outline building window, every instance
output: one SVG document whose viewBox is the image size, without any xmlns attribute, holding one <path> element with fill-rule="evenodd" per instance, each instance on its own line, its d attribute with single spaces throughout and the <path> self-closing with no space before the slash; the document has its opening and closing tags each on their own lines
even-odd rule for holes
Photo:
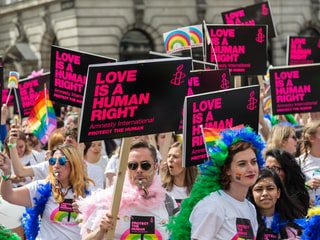
<svg viewBox="0 0 320 240">
<path fill-rule="evenodd" d="M 120 61 L 136 60 L 143 59 L 148 59 L 149 57 L 149 51 L 151 51 L 155 48 L 151 39 L 147 34 L 140 30 L 134 29 L 135 30 L 131 30 L 124 35 L 120 42 Z"/>
</svg>

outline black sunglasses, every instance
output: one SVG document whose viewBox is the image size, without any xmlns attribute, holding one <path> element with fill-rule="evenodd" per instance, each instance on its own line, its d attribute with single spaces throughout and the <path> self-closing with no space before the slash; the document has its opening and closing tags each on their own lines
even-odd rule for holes
<svg viewBox="0 0 320 240">
<path fill-rule="evenodd" d="M 65 156 L 62 156 L 58 158 L 51 157 L 49 160 L 49 164 L 52 166 L 56 164 L 57 161 L 57 159 L 60 166 L 65 166 L 67 161 L 68 161 Z"/>
<path fill-rule="evenodd" d="M 140 165 L 141 169 L 145 170 L 146 171 L 150 169 L 152 165 L 147 161 L 145 161 L 141 162 Z M 139 164 L 139 163 L 135 162 L 130 162 L 132 163 L 128 163 L 128 168 L 131 170 L 136 170 L 138 168 Z"/>
</svg>

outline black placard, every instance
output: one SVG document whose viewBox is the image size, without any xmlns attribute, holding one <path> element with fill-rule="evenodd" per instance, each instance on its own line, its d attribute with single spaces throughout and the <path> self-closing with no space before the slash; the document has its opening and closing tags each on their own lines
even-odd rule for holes
<svg viewBox="0 0 320 240">
<path fill-rule="evenodd" d="M 289 65 L 310 64 L 316 63 L 320 63 L 320 38 L 318 37 L 304 37 L 298 36 L 294 37 L 292 36 L 288 36 L 287 53 L 287 64 Z"/>
<path fill-rule="evenodd" d="M 45 73 L 45 74 L 41 76 L 23 79 L 20 80 L 18 84 L 18 89 L 16 90 L 17 96 L 16 100 L 19 111 L 21 118 L 28 117 L 34 106 L 34 103 L 38 95 L 44 88 L 44 83 L 48 88 L 50 79 L 50 75 L 49 73 Z"/>
<path fill-rule="evenodd" d="M 177 131 L 179 127 L 179 122 L 181 118 L 181 110 L 183 105 L 183 101 L 188 89 L 188 77 L 191 67 L 191 58 L 181 58 L 177 59 L 163 59 L 94 65 L 90 66 L 88 72 L 88 81 L 93 84 L 86 84 L 84 103 L 81 114 L 80 137 L 80 142 L 99 140 L 107 138 L 118 138 L 173 131 Z"/>
<path fill-rule="evenodd" d="M 231 87 L 230 75 L 229 71 L 225 69 L 226 70 L 201 70 L 191 71 L 189 75 L 188 84 L 188 91 L 187 95 L 189 96 L 208 92 L 221 90 L 228 89 Z M 181 119 L 178 133 L 181 133 L 183 128 L 183 119 Z"/>
<path fill-rule="evenodd" d="M 267 40 L 266 25 L 247 26 L 243 25 L 207 25 L 208 31 L 211 39 L 212 45 L 206 45 L 207 61 L 213 63 L 217 61 L 220 69 L 229 69 L 232 76 L 233 75 L 265 75 L 267 68 Z"/>
<path fill-rule="evenodd" d="M 93 64 L 114 62 L 117 60 L 110 58 L 101 56 L 83 52 L 55 46 L 52 46 L 51 50 L 50 85 L 50 99 L 54 101 L 60 102 L 64 104 L 73 106 L 81 108 L 82 104 L 85 86 L 87 79 L 87 70 L 89 65 Z"/>
<path fill-rule="evenodd" d="M 258 24 L 263 25 L 267 25 L 268 27 L 268 38 L 272 38 L 276 37 L 276 33 L 274 25 L 272 18 L 272 15 L 268 0 L 260 3 L 248 6 L 241 8 L 239 8 L 221 13 L 223 21 L 224 24 L 228 24 L 249 25 L 253 26 Z"/>
<path fill-rule="evenodd" d="M 245 87 L 196 95 L 186 97 L 184 108 L 184 116 L 183 134 L 184 138 L 183 145 L 184 152 L 183 159 L 183 165 L 187 167 L 200 164 L 207 160 L 207 155 L 200 126 L 221 129 L 231 128 L 242 124 L 251 127 L 258 132 L 259 102 L 260 87 L 256 85 L 255 86 Z"/>
<path fill-rule="evenodd" d="M 319 102 L 320 98 L 320 64 L 311 64 L 309 65 L 303 65 L 287 67 L 275 67 L 270 69 L 270 80 L 272 103 L 272 110 L 274 115 L 285 114 L 309 112 L 316 112 L 320 111 L 320 106 Z"/>
</svg>

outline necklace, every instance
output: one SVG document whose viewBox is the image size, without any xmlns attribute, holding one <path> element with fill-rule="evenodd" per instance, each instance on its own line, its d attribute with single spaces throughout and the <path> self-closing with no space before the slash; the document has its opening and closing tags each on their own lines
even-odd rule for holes
<svg viewBox="0 0 320 240">
<path fill-rule="evenodd" d="M 68 186 L 63 193 L 63 188 L 60 189 L 61 194 L 64 199 L 65 197 L 69 191 L 71 188 L 72 190 L 72 186 Z"/>
</svg>

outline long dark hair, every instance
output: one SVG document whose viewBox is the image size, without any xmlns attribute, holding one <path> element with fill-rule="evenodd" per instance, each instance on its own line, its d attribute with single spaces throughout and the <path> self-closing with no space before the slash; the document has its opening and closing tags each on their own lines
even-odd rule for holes
<svg viewBox="0 0 320 240">
<path fill-rule="evenodd" d="M 248 194 L 248 199 L 255 205 L 257 212 L 259 225 L 262 221 L 262 220 L 259 207 L 256 204 L 253 197 L 252 190 L 257 183 L 266 178 L 271 178 L 277 187 L 280 191 L 280 196 L 276 203 L 275 207 L 275 211 L 279 213 L 280 217 L 280 219 L 285 220 L 291 220 L 304 217 L 303 211 L 300 206 L 300 205 L 295 202 L 287 193 L 284 186 L 283 185 L 279 176 L 274 171 L 270 169 L 265 168 L 260 171 L 257 181 L 251 188 Z"/>
<path fill-rule="evenodd" d="M 272 149 L 266 152 L 266 158 L 269 156 L 275 158 L 280 165 L 285 174 L 285 178 L 283 183 L 286 190 L 289 196 L 297 201 L 297 202 L 303 209 L 305 215 L 306 215 L 309 207 L 309 200 L 310 200 L 308 192 L 305 185 L 306 178 L 297 162 L 296 161 L 293 155 L 285 151 L 278 149 Z"/>
</svg>

